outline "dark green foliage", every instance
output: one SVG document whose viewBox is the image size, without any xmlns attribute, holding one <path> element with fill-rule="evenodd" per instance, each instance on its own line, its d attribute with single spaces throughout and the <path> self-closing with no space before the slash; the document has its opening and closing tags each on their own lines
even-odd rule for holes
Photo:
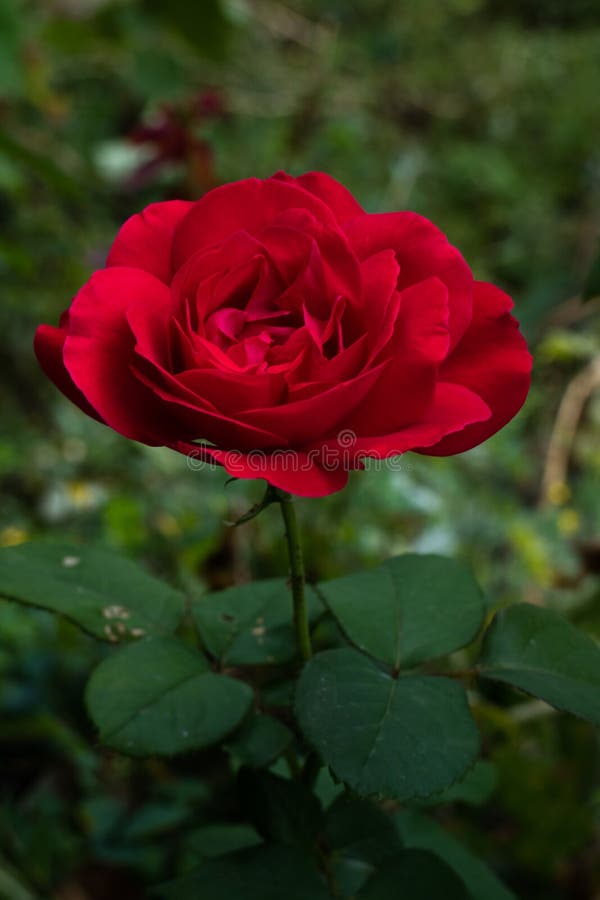
<svg viewBox="0 0 600 900">
<path fill-rule="evenodd" d="M 433 820 L 413 811 L 406 811 L 398 814 L 395 818 L 396 826 L 405 847 L 427 850 L 443 861 L 457 873 L 466 886 L 471 900 L 517 900 L 514 896 L 483 863 Z"/>
<path fill-rule="evenodd" d="M 444 863 L 434 854 L 420 850 L 406 850 L 398 856 L 387 861 L 368 881 L 357 895 L 358 900 L 390 900 L 395 897 L 411 900 L 425 900 L 442 895 L 450 900 L 472 900 L 462 880 Z"/>
<path fill-rule="evenodd" d="M 309 857 L 315 850 L 322 819 L 320 804 L 308 787 L 299 780 L 292 780 L 267 772 L 253 772 L 243 769 L 238 780 L 242 811 L 247 819 L 251 820 L 258 832 L 268 841 L 302 847 Z"/>
<path fill-rule="evenodd" d="M 205 900 L 280 900 L 284 896 L 290 900 L 326 900 L 329 896 L 323 880 L 318 873 L 316 867 L 307 866 L 306 859 L 297 849 L 281 846 L 269 846 L 240 852 L 234 856 L 222 858 L 206 862 L 188 875 L 165 887 L 156 893 L 165 900 L 196 900 L 200 895 Z"/>
</svg>

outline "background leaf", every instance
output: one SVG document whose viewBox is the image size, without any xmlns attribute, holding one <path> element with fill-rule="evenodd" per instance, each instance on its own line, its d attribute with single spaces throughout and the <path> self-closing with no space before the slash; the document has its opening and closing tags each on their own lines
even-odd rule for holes
<svg viewBox="0 0 600 900">
<path fill-rule="evenodd" d="M 385 858 L 398 852 L 401 846 L 391 817 L 371 801 L 353 796 L 347 792 L 335 799 L 327 813 L 324 832 L 328 845 L 338 853 L 359 858 L 376 865 Z"/>
<path fill-rule="evenodd" d="M 556 612 L 528 604 L 516 604 L 498 612 L 486 634 L 479 663 L 480 672 L 484 677 L 508 683 L 544 700 L 555 707 L 581 716 L 596 725 L 600 725 L 600 649 L 592 638 L 578 629 Z"/>
<path fill-rule="evenodd" d="M 281 846 L 265 846 L 205 862 L 191 873 L 159 889 L 156 893 L 165 900 L 208 900 L 297 900 L 325 900 L 330 896 L 315 866 L 296 848 Z"/>
<path fill-rule="evenodd" d="M 402 848 L 398 833 L 391 817 L 370 800 L 362 799 L 345 793 L 335 799 L 326 816 L 323 838 L 331 854 L 331 863 L 334 879 L 342 896 L 355 895 L 379 864 L 384 860 L 401 852 Z"/>
<path fill-rule="evenodd" d="M 403 843 L 408 848 L 419 848 L 433 852 L 458 873 L 468 889 L 472 900 L 516 900 L 515 895 L 501 882 L 487 865 L 475 856 L 437 823 L 421 814 L 409 809 L 396 814 L 395 821 Z"/>
<path fill-rule="evenodd" d="M 99 729 L 101 741 L 132 757 L 159 754 L 169 755 L 209 746 L 224 738 L 239 724 L 247 712 L 252 699 L 251 688 L 240 681 L 212 673 L 203 657 L 173 638 L 152 638 L 127 646 L 101 663 L 93 673 L 87 687 L 86 700 L 89 713 Z"/>
<path fill-rule="evenodd" d="M 388 900 L 396 896 L 406 900 L 431 900 L 442 897 L 446 900 L 472 900 L 463 882 L 447 864 L 430 852 L 419 850 L 406 850 L 396 857 L 388 860 L 381 867 L 368 881 L 358 895 L 357 900 Z"/>
<path fill-rule="evenodd" d="M 0 549 L 0 594 L 10 599 L 40 607 L 65 616 L 95 637 L 113 642 L 138 637 L 165 634 L 175 630 L 183 616 L 184 598 L 182 594 L 146 572 L 133 562 L 106 550 L 62 543 L 32 542 Z"/>
<path fill-rule="evenodd" d="M 319 653 L 306 666 L 299 681 L 296 702 L 297 715 L 304 734 L 336 775 L 360 795 L 375 794 L 402 800 L 426 796 L 442 790 L 464 775 L 476 758 L 479 747 L 478 733 L 469 709 L 465 692 L 457 683 L 443 678 L 423 676 L 402 676 L 394 679 L 368 658 L 354 650 L 344 648 Z"/>
<path fill-rule="evenodd" d="M 184 858 L 186 870 L 193 870 L 204 859 L 215 858 L 233 853 L 240 850 L 261 845 L 263 841 L 254 828 L 247 824 L 214 822 L 214 823 L 190 830 L 184 837 Z"/>
<path fill-rule="evenodd" d="M 318 800 L 306 785 L 298 779 L 291 780 L 269 772 L 255 772 L 243 769 L 238 780 L 242 806 L 247 819 L 253 823 L 259 833 L 266 839 L 281 843 L 304 847 L 310 852 L 315 846 L 322 819 L 322 812 Z"/>
<path fill-rule="evenodd" d="M 359 648 L 397 668 L 414 666 L 419 662 L 444 655 L 471 642 L 481 627 L 484 615 L 484 606 L 481 592 L 470 571 L 461 563 L 441 556 L 408 554 L 387 561 L 379 567 L 323 583 L 320 587 L 327 604 L 348 637 Z"/>
<path fill-rule="evenodd" d="M 496 787 L 498 779 L 497 769 L 493 764 L 485 760 L 478 760 L 475 764 L 467 773 L 465 777 L 452 785 L 440 794 L 427 798 L 426 805 L 441 805 L 458 802 L 473 806 L 480 806 L 487 802 Z"/>
</svg>

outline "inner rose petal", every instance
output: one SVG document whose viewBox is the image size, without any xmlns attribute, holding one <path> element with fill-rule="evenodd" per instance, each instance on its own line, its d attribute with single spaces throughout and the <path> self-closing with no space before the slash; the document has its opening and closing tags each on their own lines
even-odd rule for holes
<svg viewBox="0 0 600 900">
<path fill-rule="evenodd" d="M 266 356 L 272 342 L 271 336 L 266 331 L 252 337 L 246 338 L 231 346 L 227 356 L 241 367 L 247 370 L 258 370 L 264 367 Z"/>
<path fill-rule="evenodd" d="M 344 349 L 343 318 L 347 303 L 343 296 L 337 296 L 327 318 L 321 319 L 312 315 L 306 304 L 304 308 L 304 321 L 322 355 L 328 358 L 334 357 Z"/>
<path fill-rule="evenodd" d="M 362 291 L 362 277 L 358 263 L 346 240 L 331 224 L 318 221 L 312 209 L 290 208 L 282 212 L 253 236 L 241 230 L 232 234 L 220 246 L 198 251 L 190 256 L 173 282 L 175 322 L 170 324 L 170 359 L 177 372 L 210 366 L 227 371 L 266 373 L 273 367 L 284 373 L 291 388 L 299 378 L 300 371 L 320 372 L 320 360 L 334 358 L 361 335 L 356 310 Z"/>
</svg>

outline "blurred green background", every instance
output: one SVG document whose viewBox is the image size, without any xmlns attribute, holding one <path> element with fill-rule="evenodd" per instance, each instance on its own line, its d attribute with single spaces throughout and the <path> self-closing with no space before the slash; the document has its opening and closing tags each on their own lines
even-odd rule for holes
<svg viewBox="0 0 600 900">
<path fill-rule="evenodd" d="M 32 356 L 31 341 L 38 322 L 55 323 L 76 289 L 103 260 L 120 222 L 152 200 L 195 196 L 222 182 L 277 171 L 326 170 L 347 185 L 368 211 L 414 209 L 435 221 L 464 253 L 478 278 L 492 280 L 511 293 L 535 358 L 534 388 L 522 413 L 500 435 L 462 457 L 438 460 L 407 454 L 401 471 L 354 473 L 348 490 L 323 500 L 298 502 L 311 577 L 330 577 L 408 549 L 461 556 L 473 565 L 492 606 L 522 599 L 558 608 L 600 638 L 600 342 L 599 301 L 578 299 L 596 254 L 600 227 L 600 7 L 592 0 L 423 0 L 410 4 L 370 0 L 202 0 L 0 0 L 0 412 L 0 546 L 46 536 L 107 544 L 182 586 L 215 587 L 286 570 L 280 524 L 272 509 L 239 530 L 227 525 L 261 497 L 262 482 L 226 484 L 222 471 L 191 472 L 182 456 L 128 442 L 84 416 L 47 383 Z M 86 675 L 103 651 L 64 622 L 5 603 L 0 608 L 0 897 L 10 900 L 96 900 L 147 897 L 147 886 L 186 867 L 198 827 L 209 818 L 219 795 L 212 778 L 198 780 L 216 763 L 209 753 L 174 763 L 131 763 L 99 749 L 80 699 Z M 476 700 L 486 757 L 496 766 L 497 784 L 485 809 L 453 804 L 439 810 L 440 820 L 495 866 L 521 898 L 597 900 L 600 800 L 598 740 L 590 728 L 509 691 Z"/>
</svg>

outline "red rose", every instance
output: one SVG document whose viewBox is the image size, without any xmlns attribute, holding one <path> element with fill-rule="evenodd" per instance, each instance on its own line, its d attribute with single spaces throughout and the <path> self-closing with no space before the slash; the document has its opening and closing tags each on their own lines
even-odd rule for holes
<svg viewBox="0 0 600 900">
<path fill-rule="evenodd" d="M 96 272 L 75 297 L 57 328 L 40 325 L 35 340 L 36 355 L 49 378 L 84 411 L 127 437 L 151 445 L 163 445 L 221 465 L 237 477 L 258 477 L 298 495 L 320 496 L 343 488 L 348 468 L 359 468 L 363 457 L 383 458 L 411 451 L 445 456 L 469 449 L 491 436 L 512 418 L 523 404 L 529 387 L 531 359 L 511 310 L 511 298 L 491 284 L 475 281 L 463 257 L 430 221 L 412 212 L 367 214 L 341 184 L 322 172 L 294 178 L 281 173 L 265 180 L 250 179 L 219 187 L 196 202 L 175 201 L 153 204 L 124 223 L 110 251 L 106 268 Z"/>
</svg>

